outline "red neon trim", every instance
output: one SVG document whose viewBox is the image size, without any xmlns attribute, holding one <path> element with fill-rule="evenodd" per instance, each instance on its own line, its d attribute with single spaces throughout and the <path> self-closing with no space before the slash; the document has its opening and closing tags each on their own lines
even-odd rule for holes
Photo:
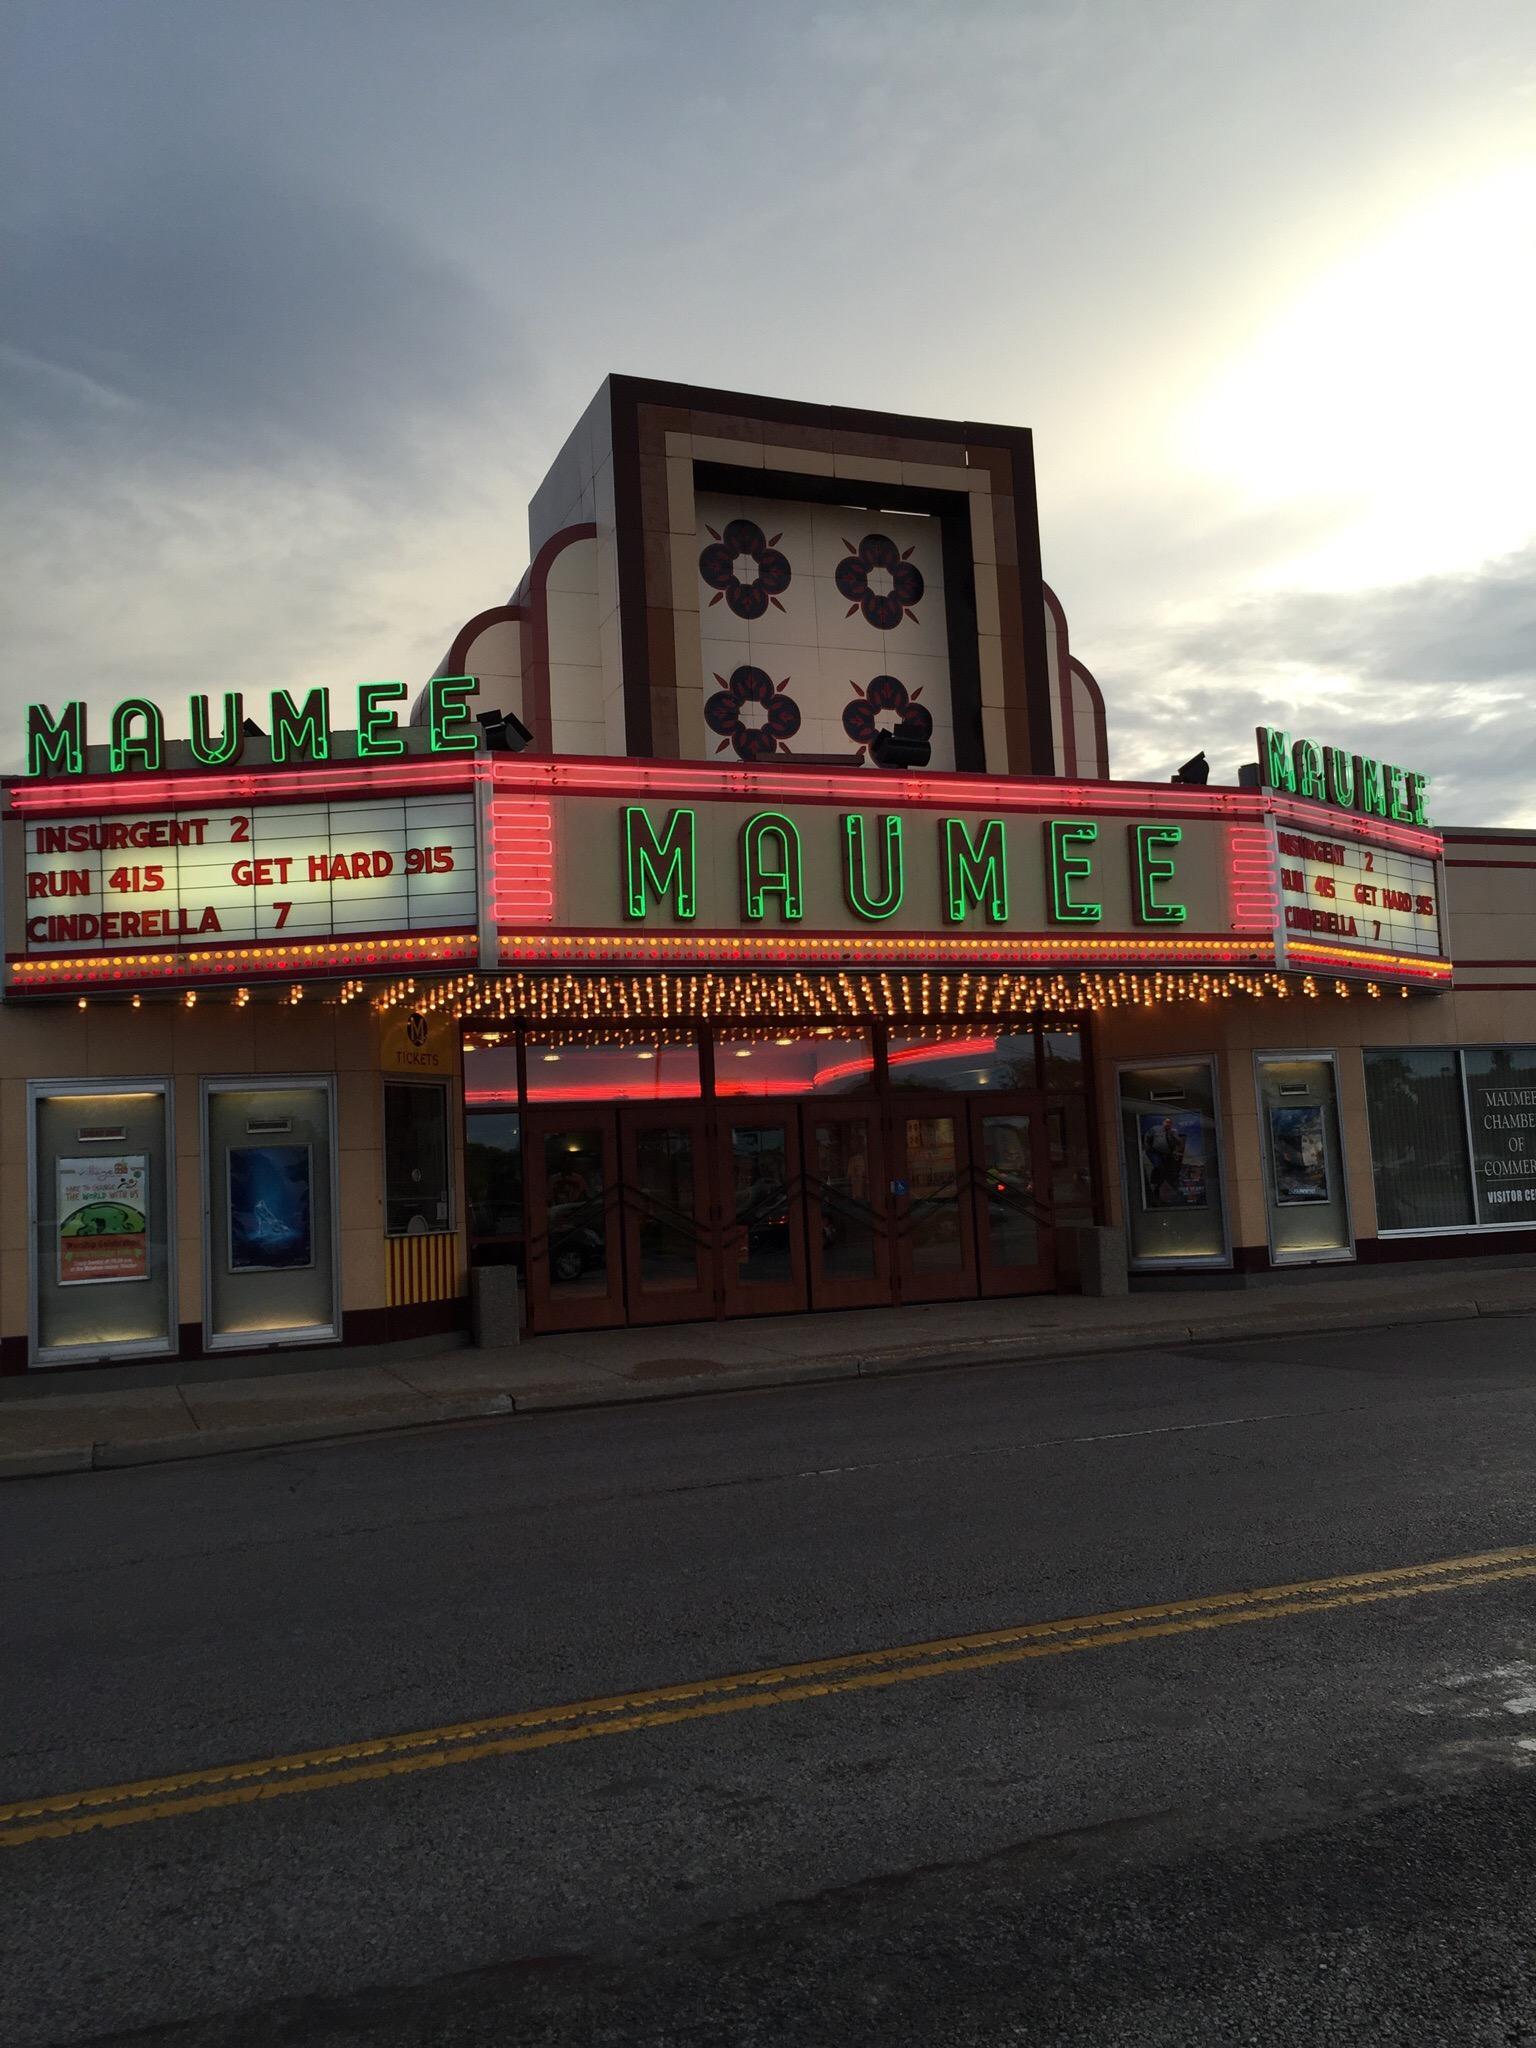
<svg viewBox="0 0 1536 2048">
<path fill-rule="evenodd" d="M 1279 901 L 1273 849 L 1267 830 L 1260 824 L 1228 826 L 1227 830 L 1229 907 L 1234 931 L 1273 934 L 1279 919 Z"/>
<path fill-rule="evenodd" d="M 480 755 L 447 759 L 419 755 L 384 763 L 363 761 L 228 773 L 180 770 L 147 777 L 87 777 L 76 781 L 11 779 L 6 786 L 10 805 L 17 814 L 183 807 L 193 804 L 265 803 L 368 794 L 444 794 L 488 779 L 496 793 L 492 812 L 511 799 L 565 794 L 683 796 L 695 799 L 827 803 L 925 810 L 967 808 L 1043 814 L 1075 810 L 1257 822 L 1269 814 L 1321 836 L 1346 836 L 1438 858 L 1444 845 L 1440 834 L 1269 792 L 1166 784 L 958 774 L 888 775 L 870 771 L 816 770 L 606 757 Z"/>
<path fill-rule="evenodd" d="M 488 910 L 492 923 L 549 924 L 555 921 L 553 807 L 547 798 L 520 799 L 494 794 L 489 807 L 490 858 L 487 873 Z"/>
<path fill-rule="evenodd" d="M 1413 827 L 1335 809 L 1327 805 L 1265 792 L 1265 808 L 1273 813 L 1281 824 L 1293 824 L 1321 838 L 1349 837 L 1434 859 L 1442 856 L 1443 836 L 1432 829 Z"/>
<path fill-rule="evenodd" d="M 704 763 L 569 756 L 542 758 L 527 755 L 490 757 L 491 780 L 497 792 L 540 791 L 556 794 L 681 796 L 691 799 L 845 804 L 856 807 L 929 809 L 982 808 L 1049 814 L 1068 809 L 1209 817 L 1253 815 L 1261 801 L 1253 793 L 1230 790 L 1203 791 L 1182 785 L 1119 783 L 959 774 L 904 776 L 862 771 L 730 767 Z"/>
<path fill-rule="evenodd" d="M 1225 818 L 1255 823 L 1272 813 L 1320 836 L 1346 836 L 1438 857 L 1441 835 L 1262 791 L 1152 783 L 958 774 L 889 775 L 869 770 L 848 771 L 581 756 L 537 757 L 526 755 L 485 757 L 494 790 L 557 794 L 624 795 L 812 804 L 836 803 L 865 808 L 936 810 L 964 808 L 1047 814 L 1075 810 L 1193 818 Z"/>
<path fill-rule="evenodd" d="M 312 802 L 319 799 L 466 793 L 473 788 L 486 756 L 440 759 L 430 755 L 398 758 L 387 763 L 367 761 L 323 764 L 297 770 L 286 767 L 233 772 L 171 771 L 152 777 L 89 777 L 78 780 L 8 781 L 5 790 L 11 810 L 33 817 L 84 810 L 103 812 Z"/>
</svg>

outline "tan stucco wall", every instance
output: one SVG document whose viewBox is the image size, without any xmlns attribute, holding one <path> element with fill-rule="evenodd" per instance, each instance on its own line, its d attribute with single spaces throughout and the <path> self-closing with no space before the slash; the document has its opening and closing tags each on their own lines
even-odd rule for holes
<svg viewBox="0 0 1536 2048">
<path fill-rule="evenodd" d="M 1340 1117 L 1352 1226 L 1356 1239 L 1375 1237 L 1377 1226 L 1361 1049 L 1399 1045 L 1456 1046 L 1536 1043 L 1536 990 L 1495 993 L 1459 990 L 1442 996 L 1339 996 L 1237 997 L 1209 1004 L 1171 1003 L 1160 1008 L 1105 1011 L 1093 1020 L 1101 1161 L 1111 1220 L 1124 1224 L 1124 1192 L 1119 1155 L 1116 1068 L 1122 1064 L 1213 1055 L 1216 1063 L 1222 1161 L 1233 1247 L 1266 1248 L 1268 1239 L 1254 1054 L 1328 1050 L 1336 1055 Z"/>
<path fill-rule="evenodd" d="M 28 1172 L 27 1081 L 130 1078 L 171 1080 L 176 1162 L 179 1322 L 200 1325 L 203 1313 L 203 1184 L 201 1146 L 201 1080 L 285 1075 L 335 1075 L 342 1311 L 381 1309 L 386 1301 L 382 1111 L 385 1075 L 380 1068 L 380 1022 L 365 999 L 342 1005 L 302 1000 L 297 1006 L 258 1000 L 237 1008 L 222 991 L 189 1009 L 180 1004 L 96 1002 L 89 1007 L 9 1003 L 0 1012 L 0 1332 L 12 1339 L 27 1328 Z M 455 1219 L 462 1234 L 464 1214 L 459 1080 L 450 1073 L 450 1130 L 455 1148 Z"/>
</svg>

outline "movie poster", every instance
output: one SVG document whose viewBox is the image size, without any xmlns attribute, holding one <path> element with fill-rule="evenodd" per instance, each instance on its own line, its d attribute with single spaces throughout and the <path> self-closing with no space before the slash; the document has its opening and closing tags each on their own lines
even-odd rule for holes
<svg viewBox="0 0 1536 2048">
<path fill-rule="evenodd" d="M 231 1147 L 228 1153 L 228 1261 L 231 1272 L 292 1270 L 313 1265 L 311 1206 L 311 1149 L 306 1143 L 269 1146 Z"/>
<path fill-rule="evenodd" d="M 57 1278 L 60 1285 L 145 1280 L 150 1276 L 147 1205 L 148 1155 L 138 1154 L 84 1158 L 59 1158 L 56 1163 L 57 1229 Z"/>
<path fill-rule="evenodd" d="M 1331 1199 L 1322 1104 L 1271 1107 L 1269 1111 L 1271 1161 L 1276 1203 L 1279 1207 L 1326 1202 Z"/>
<path fill-rule="evenodd" d="M 1204 1119 L 1198 1111 L 1142 1112 L 1138 1118 L 1140 1149 L 1142 1204 L 1145 1210 L 1182 1209 L 1205 1209 L 1210 1203 Z"/>
</svg>

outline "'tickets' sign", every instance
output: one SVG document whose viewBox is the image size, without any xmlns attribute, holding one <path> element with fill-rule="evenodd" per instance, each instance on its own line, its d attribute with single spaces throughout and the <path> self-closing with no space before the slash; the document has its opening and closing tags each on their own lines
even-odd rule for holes
<svg viewBox="0 0 1536 2048">
<path fill-rule="evenodd" d="M 454 1071 L 458 1034 L 453 1020 L 444 1013 L 413 1010 L 392 1011 L 383 1024 L 380 1047 L 380 1060 L 382 1071 L 418 1078 L 447 1077 Z"/>
<path fill-rule="evenodd" d="M 26 952 L 107 951 L 149 943 L 159 948 L 238 941 L 473 927 L 478 912 L 474 798 L 464 795 L 377 801 L 256 805 L 243 809 L 29 819 L 25 828 Z"/>
</svg>

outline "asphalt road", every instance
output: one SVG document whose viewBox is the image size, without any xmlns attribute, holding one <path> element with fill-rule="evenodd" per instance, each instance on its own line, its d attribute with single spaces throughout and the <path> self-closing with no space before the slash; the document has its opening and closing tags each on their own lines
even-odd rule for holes
<svg viewBox="0 0 1536 2048">
<path fill-rule="evenodd" d="M 0 1491 L 0 2039 L 5 2042 L 328 2043 L 1536 2043 L 1536 1324 L 1484 1322 L 815 1386 L 13 1484 Z M 1429 1577 L 1373 1575 L 1512 1547 L 1529 1554 Z M 1350 1584 L 1202 1606 L 1203 1597 L 1343 1578 Z M 56 1799 L 138 1780 L 158 1789 L 101 1803 Z M 856 1657 L 966 1638 L 923 1655 Z"/>
</svg>

